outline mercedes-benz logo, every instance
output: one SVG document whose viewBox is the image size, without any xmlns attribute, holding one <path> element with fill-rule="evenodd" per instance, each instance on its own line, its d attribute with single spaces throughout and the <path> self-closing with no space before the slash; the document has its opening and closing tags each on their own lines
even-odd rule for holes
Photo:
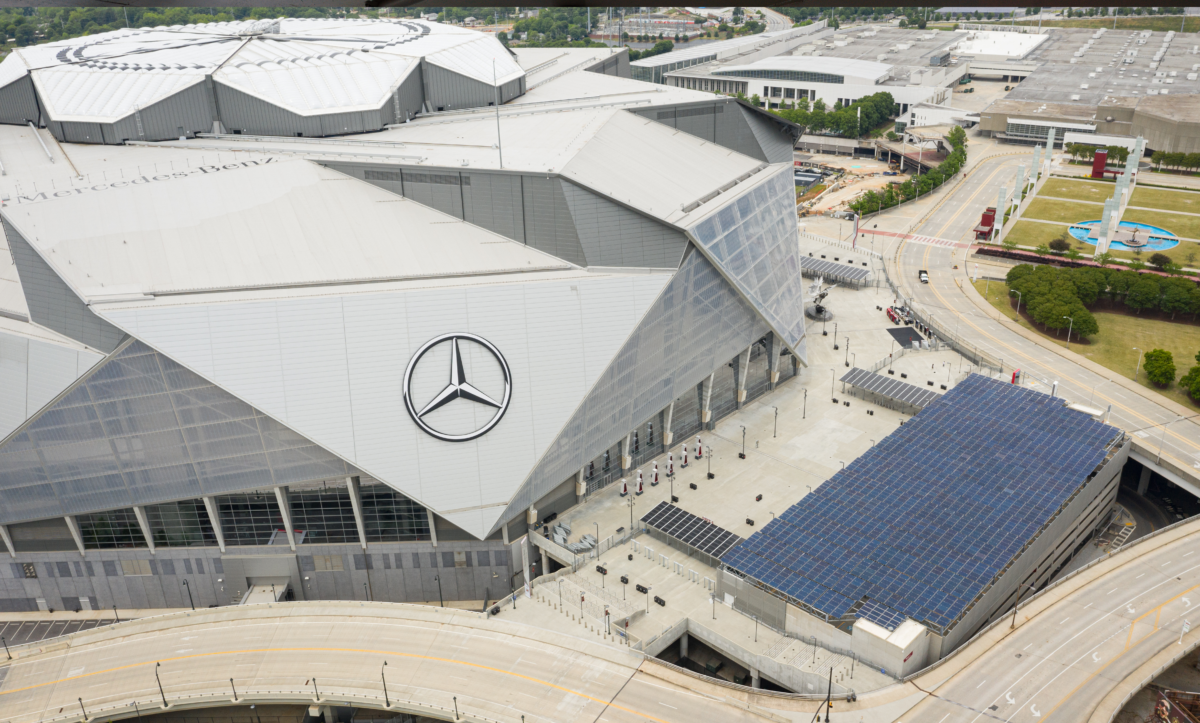
<svg viewBox="0 0 1200 723">
<path fill-rule="evenodd" d="M 426 433 L 438 439 L 451 442 L 461 442 L 475 439 L 485 434 L 498 424 L 508 407 L 511 396 L 511 374 L 505 358 L 494 345 L 477 335 L 465 333 L 450 333 L 433 338 L 420 347 L 412 357 L 405 371 L 403 382 L 403 392 L 405 405 L 414 422 Z M 449 383 L 428 401 L 419 407 L 413 396 L 414 373 L 422 358 L 429 352 L 449 341 Z M 465 433 L 451 433 L 437 429 L 428 422 L 426 417 L 456 400 L 460 400 L 495 410 L 489 420 L 481 427 Z M 499 401 L 467 381 L 463 360 L 464 341 L 482 347 L 497 362 L 503 383 L 503 393 Z"/>
</svg>

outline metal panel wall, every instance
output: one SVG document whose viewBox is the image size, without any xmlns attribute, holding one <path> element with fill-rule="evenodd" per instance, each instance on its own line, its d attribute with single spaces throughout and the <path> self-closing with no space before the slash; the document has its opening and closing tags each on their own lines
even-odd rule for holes
<svg viewBox="0 0 1200 723">
<path fill-rule="evenodd" d="M 156 103 L 141 109 L 138 113 L 126 117 L 113 124 L 115 142 L 130 140 L 159 141 L 176 139 L 181 136 L 192 136 L 196 133 L 205 133 L 211 131 L 211 115 L 203 79 L 194 85 Z"/>
<path fill-rule="evenodd" d="M 3 439 L 104 357 L 100 354 L 70 348 L 40 340 L 0 332 L 0 441 Z"/>
<path fill-rule="evenodd" d="M 189 587 L 196 607 L 235 605 L 246 590 L 247 572 L 259 567 L 290 569 L 296 599 L 363 600 L 365 584 L 372 600 L 392 602 L 423 602 L 439 599 L 438 576 L 444 600 L 491 600 L 508 591 L 507 584 L 512 568 L 508 547 L 497 541 L 440 542 L 436 549 L 429 543 L 376 543 L 365 553 L 356 545 L 307 545 L 300 556 L 285 547 L 229 547 L 225 555 L 214 547 L 160 548 L 152 555 L 147 549 L 91 550 L 82 560 L 77 552 L 18 553 L 17 561 L 0 566 L 0 611 L 37 610 L 37 597 L 58 611 L 79 609 L 79 597 L 91 598 L 93 609 L 187 607 Z M 137 560 L 150 562 L 150 575 L 125 575 L 120 561 Z M 336 558 L 342 569 L 317 571 L 313 556 Z M 21 563 L 33 563 L 38 577 L 26 579 Z M 455 567 L 454 552 L 465 552 L 466 567 Z M 442 553 L 451 553 L 450 565 Z"/>
<path fill-rule="evenodd" d="M 523 199 L 525 223 L 525 241 L 529 245 L 580 266 L 586 266 L 588 262 L 582 247 L 562 185 L 558 178 L 528 175 L 523 177 Z"/>
<path fill-rule="evenodd" d="M 777 147 L 771 151 L 765 150 L 751 125 L 749 118 L 754 113 L 731 99 L 718 99 L 707 103 L 695 103 L 648 108 L 634 111 L 639 115 L 659 122 L 759 160 L 769 161 L 772 154 L 779 156 Z M 791 159 L 790 149 L 786 158 L 777 158 L 774 162 Z"/>
<path fill-rule="evenodd" d="M 460 219 L 464 218 L 463 209 L 462 176 L 457 172 L 414 170 L 403 170 L 403 181 L 404 195 L 422 204 Z"/>
<path fill-rule="evenodd" d="M 420 67 L 424 83 L 424 96 L 433 111 L 446 111 L 467 108 L 485 107 L 495 105 L 498 96 L 496 86 L 475 80 L 441 67 L 422 59 Z M 525 90 L 525 77 L 521 77 L 500 85 L 499 97 L 501 105 L 523 94 Z"/>
<path fill-rule="evenodd" d="M 39 125 L 39 107 L 31 77 L 28 75 L 0 89 L 0 123 L 11 124 L 23 124 L 32 121 Z"/>
<path fill-rule="evenodd" d="M 618 53 L 613 55 L 595 64 L 584 69 L 587 72 L 591 72 L 618 77 L 631 78 L 631 71 L 629 57 L 627 49 L 623 49 Z"/>
<path fill-rule="evenodd" d="M 768 178 L 721 208 L 691 229 L 691 235 L 770 324 L 785 344 L 798 354 L 802 353 L 799 344 L 805 333 L 803 309 L 803 284 L 799 270 L 798 221 L 795 209 L 795 193 L 790 162 L 788 167 L 777 170 Z"/>
<path fill-rule="evenodd" d="M 120 330 L 96 316 L 57 275 L 5 218 L 3 226 L 33 321 L 79 342 L 107 353 L 115 349 L 124 335 Z"/>
<path fill-rule="evenodd" d="M 756 112 L 743 106 L 736 106 L 741 110 L 765 155 L 765 160 L 771 163 L 793 163 L 794 149 L 794 138 L 780 126 Z"/>
<path fill-rule="evenodd" d="M 643 422 L 655 416 L 675 398 L 692 391 L 700 381 L 769 331 L 765 323 L 701 253 L 688 253 L 682 265 L 527 478 L 500 519 L 507 521 L 549 492 Z"/>
<path fill-rule="evenodd" d="M 726 106 L 726 112 L 715 118 L 715 142 L 723 146 L 760 160 L 767 161 L 767 155 L 760 145 L 750 126 L 746 116 L 748 111 L 736 103 L 732 102 Z"/>
<path fill-rule="evenodd" d="M 395 99 L 388 107 L 392 108 L 393 123 L 402 123 L 421 112 L 425 100 L 423 83 L 419 64 L 414 64 L 409 72 L 401 82 L 398 88 L 399 111 L 397 116 Z"/>
<path fill-rule="evenodd" d="M 332 454 L 138 341 L 133 341 L 96 368 L 73 389 L 0 446 L 0 524 L 196 497 L 204 495 L 313 480 L 323 480 L 361 473 Z"/>
<path fill-rule="evenodd" d="M 579 242 L 583 250 L 587 266 L 677 268 L 688 243 L 686 236 L 681 232 L 592 193 L 565 180 L 560 180 L 563 194 L 573 219 Z"/>
<path fill-rule="evenodd" d="M 525 242 L 525 229 L 524 206 L 522 198 L 522 177 L 514 174 L 471 172 L 461 174 L 464 182 L 462 189 L 465 206 L 465 220 L 476 225 L 520 242 Z"/>
<path fill-rule="evenodd" d="M 725 113 L 726 109 L 725 104 L 714 104 L 705 106 L 678 108 L 675 113 L 676 119 L 675 125 L 677 129 L 703 139 L 715 142 L 716 137 L 715 133 L 716 115 Z"/>
</svg>

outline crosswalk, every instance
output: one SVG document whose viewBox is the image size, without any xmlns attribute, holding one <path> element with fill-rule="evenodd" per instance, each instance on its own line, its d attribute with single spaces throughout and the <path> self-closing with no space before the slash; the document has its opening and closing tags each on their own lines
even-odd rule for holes
<svg viewBox="0 0 1200 723">
<path fill-rule="evenodd" d="M 943 238 L 919 234 L 910 234 L 882 231 L 874 231 L 874 235 L 884 236 L 892 238 L 900 238 L 910 243 L 937 246 L 948 248 L 968 248 L 971 244 L 963 242 L 958 242 Z"/>
</svg>

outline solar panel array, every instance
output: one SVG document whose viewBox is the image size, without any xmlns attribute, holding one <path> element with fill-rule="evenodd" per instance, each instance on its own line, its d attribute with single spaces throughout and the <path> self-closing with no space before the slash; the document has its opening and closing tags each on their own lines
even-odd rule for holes
<svg viewBox="0 0 1200 723">
<path fill-rule="evenodd" d="M 863 281 L 871 274 L 868 268 L 861 268 L 806 256 L 800 256 L 802 272 L 827 278 L 842 279 L 853 281 Z"/>
<path fill-rule="evenodd" d="M 715 558 L 719 558 L 735 545 L 743 541 L 743 538 L 704 519 L 666 502 L 661 502 L 643 517 L 642 521 L 667 535 L 710 555 Z"/>
<path fill-rule="evenodd" d="M 899 380 L 862 369 L 854 367 L 839 380 L 848 383 L 867 391 L 923 409 L 940 397 L 937 393 Z"/>
<path fill-rule="evenodd" d="M 722 563 L 834 618 L 844 618 L 860 600 L 869 599 L 944 632 L 1105 458 L 1107 444 L 1121 433 L 1085 414 L 1064 407 L 1061 399 L 973 374 L 722 558 Z"/>
<path fill-rule="evenodd" d="M 855 612 L 856 617 L 864 618 L 889 630 L 895 630 L 906 619 L 904 615 L 873 601 L 866 601 L 859 610 Z"/>
</svg>

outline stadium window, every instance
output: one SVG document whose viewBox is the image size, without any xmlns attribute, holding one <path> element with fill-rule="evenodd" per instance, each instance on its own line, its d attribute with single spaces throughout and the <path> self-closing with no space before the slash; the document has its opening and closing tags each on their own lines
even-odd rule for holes
<svg viewBox="0 0 1200 723">
<path fill-rule="evenodd" d="M 315 571 L 343 571 L 345 566 L 342 555 L 313 555 Z"/>
<path fill-rule="evenodd" d="M 38 577 L 34 563 L 22 563 L 22 570 L 26 579 L 35 579 Z"/>
</svg>

